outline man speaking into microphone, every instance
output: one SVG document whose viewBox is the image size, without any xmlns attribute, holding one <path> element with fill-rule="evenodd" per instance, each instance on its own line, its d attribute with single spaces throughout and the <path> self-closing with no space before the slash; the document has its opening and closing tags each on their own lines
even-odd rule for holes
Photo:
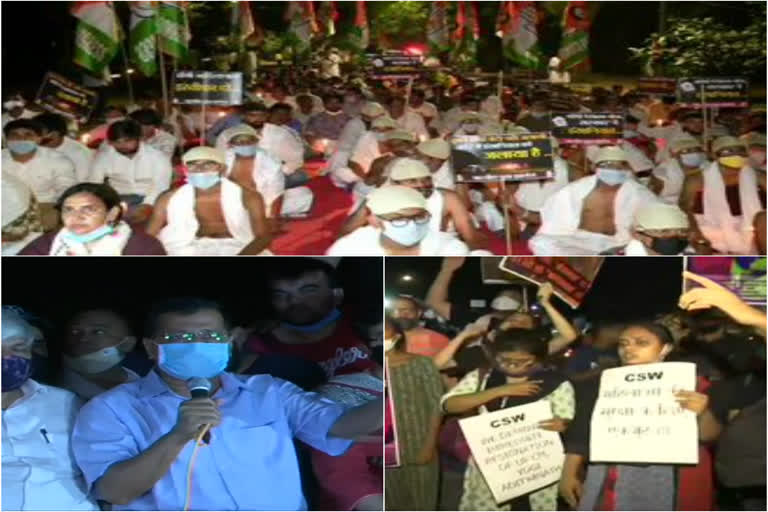
<svg viewBox="0 0 768 512">
<path fill-rule="evenodd" d="M 217 303 L 193 298 L 171 300 L 156 306 L 150 316 L 143 344 L 156 367 L 145 377 L 113 389 L 91 400 L 79 413 L 72 436 L 73 452 L 94 497 L 112 504 L 114 510 L 300 510 L 308 508 L 302 492 L 300 472 L 293 441 L 294 437 L 332 456 L 344 453 L 356 439 L 383 427 L 381 400 L 348 410 L 313 393 L 307 393 L 292 384 L 266 375 L 240 376 L 225 372 L 231 353 L 229 328 Z"/>
</svg>

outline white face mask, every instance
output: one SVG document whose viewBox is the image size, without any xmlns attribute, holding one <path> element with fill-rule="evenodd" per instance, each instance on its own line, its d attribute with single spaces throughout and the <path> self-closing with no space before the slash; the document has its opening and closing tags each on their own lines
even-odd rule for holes
<svg viewBox="0 0 768 512">
<path fill-rule="evenodd" d="M 512 298 L 511 297 L 502 295 L 503 296 L 496 297 L 491 303 L 491 307 L 493 310 L 500 311 L 509 312 L 518 310 L 520 306 L 519 302 Z"/>
<path fill-rule="evenodd" d="M 385 352 L 388 352 L 394 348 L 398 340 L 397 338 L 391 338 L 387 339 L 384 339 L 383 347 Z"/>
<path fill-rule="evenodd" d="M 699 167 L 704 161 L 705 153 L 698 152 L 694 153 L 680 154 L 680 159 L 684 166 L 691 167 Z"/>
<path fill-rule="evenodd" d="M 10 100 L 8 101 L 3 103 L 3 107 L 7 110 L 11 110 L 15 108 L 22 108 L 25 106 L 25 102 L 20 100 Z"/>
<path fill-rule="evenodd" d="M 115 346 L 113 346 L 91 353 L 76 357 L 70 357 L 65 354 L 62 356 L 64 364 L 76 372 L 85 375 L 95 374 L 103 372 L 120 364 L 125 359 L 125 354 Z"/>
</svg>

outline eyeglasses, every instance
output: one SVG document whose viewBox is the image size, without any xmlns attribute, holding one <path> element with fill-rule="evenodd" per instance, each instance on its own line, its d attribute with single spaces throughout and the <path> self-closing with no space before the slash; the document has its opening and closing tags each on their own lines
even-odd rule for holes
<svg viewBox="0 0 768 512">
<path fill-rule="evenodd" d="M 423 225 L 428 223 L 431 219 L 431 214 L 425 213 L 421 215 L 416 217 L 405 218 L 389 219 L 383 219 L 390 223 L 396 227 L 403 227 L 412 222 L 418 225 Z"/>
<path fill-rule="evenodd" d="M 168 342 L 173 343 L 220 343 L 227 340 L 227 333 L 223 331 L 219 331 L 208 329 L 204 329 L 196 332 L 190 331 L 184 331 L 173 333 L 168 333 L 164 334 L 163 339 Z"/>
</svg>

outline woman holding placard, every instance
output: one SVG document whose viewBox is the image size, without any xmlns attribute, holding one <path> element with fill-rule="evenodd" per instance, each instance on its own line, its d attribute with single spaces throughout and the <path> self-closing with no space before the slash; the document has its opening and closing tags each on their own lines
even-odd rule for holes
<svg viewBox="0 0 768 512">
<path fill-rule="evenodd" d="M 484 346 L 491 368 L 471 371 L 448 393 L 442 397 L 442 409 L 449 414 L 461 414 L 477 409 L 481 414 L 544 400 L 549 402 L 552 412 L 552 419 L 540 423 L 539 428 L 560 432 L 565 430 L 575 411 L 574 389 L 565 377 L 543 365 L 548 349 L 547 343 L 537 331 L 526 329 L 511 329 L 496 332 L 493 342 Z M 464 478 L 464 487 L 460 505 L 460 510 L 557 510 L 557 483 L 501 504 L 497 504 L 474 459 L 470 458 Z"/>
<path fill-rule="evenodd" d="M 698 465 L 662 464 L 604 464 L 589 461 L 592 418 L 600 386 L 600 378 L 584 382 L 579 388 L 577 413 L 564 437 L 566 457 L 560 482 L 560 493 L 569 505 L 580 510 L 713 510 L 713 490 L 711 458 L 706 448 L 699 446 Z M 618 351 L 622 366 L 650 364 L 663 362 L 674 348 L 674 340 L 668 329 L 660 325 L 651 323 L 638 323 L 627 326 L 620 335 Z M 706 395 L 692 391 L 677 391 L 675 401 L 683 408 L 701 414 L 706 406 Z M 586 461 L 586 479 L 582 482 L 580 477 Z"/>
</svg>

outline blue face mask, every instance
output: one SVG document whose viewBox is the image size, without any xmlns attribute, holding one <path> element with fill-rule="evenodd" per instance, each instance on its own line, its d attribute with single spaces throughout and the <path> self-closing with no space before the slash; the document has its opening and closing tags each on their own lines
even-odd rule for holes
<svg viewBox="0 0 768 512">
<path fill-rule="evenodd" d="M 340 318 L 341 313 L 338 309 L 334 308 L 326 317 L 315 323 L 307 325 L 297 325 L 284 322 L 281 324 L 285 327 L 289 329 L 305 333 L 312 333 L 317 332 L 323 329 Z"/>
<path fill-rule="evenodd" d="M 158 345 L 158 367 L 173 377 L 184 380 L 195 378 L 213 378 L 221 374 L 227 367 L 230 357 L 231 348 L 229 343 L 167 343 Z"/>
<path fill-rule="evenodd" d="M 623 169 L 601 168 L 597 168 L 596 174 L 598 179 L 607 185 L 612 186 L 617 186 L 626 182 L 629 178 L 629 172 Z"/>
<path fill-rule="evenodd" d="M 384 226 L 384 235 L 391 240 L 405 247 L 411 247 L 417 245 L 427 236 L 429 228 L 429 223 L 419 224 L 410 219 L 404 226 L 399 227 L 394 225 L 389 221 L 382 221 Z"/>
<path fill-rule="evenodd" d="M 703 164 L 705 156 L 704 153 L 698 152 L 693 153 L 689 153 L 680 155 L 680 159 L 684 166 L 691 167 L 699 167 Z"/>
<path fill-rule="evenodd" d="M 104 237 L 113 233 L 114 229 L 112 226 L 106 225 L 89 233 L 81 235 L 67 231 L 63 235 L 65 238 L 78 243 L 84 244 L 89 243 Z"/>
<path fill-rule="evenodd" d="M 242 157 L 254 157 L 258 152 L 258 145 L 241 145 L 239 146 L 233 146 L 233 150 L 236 155 Z"/>
<path fill-rule="evenodd" d="M 196 188 L 206 190 L 204 189 L 209 189 L 219 184 L 221 177 L 218 172 L 203 172 L 199 173 L 188 173 L 188 182 Z"/>
<path fill-rule="evenodd" d="M 31 359 L 15 356 L 2 357 L 2 392 L 12 391 L 21 387 L 29 378 L 32 372 L 32 363 Z"/>
<path fill-rule="evenodd" d="M 8 141 L 8 147 L 11 152 L 17 154 L 25 155 L 34 152 L 38 147 L 37 143 L 33 141 L 23 140 L 19 140 L 17 141 Z"/>
</svg>

